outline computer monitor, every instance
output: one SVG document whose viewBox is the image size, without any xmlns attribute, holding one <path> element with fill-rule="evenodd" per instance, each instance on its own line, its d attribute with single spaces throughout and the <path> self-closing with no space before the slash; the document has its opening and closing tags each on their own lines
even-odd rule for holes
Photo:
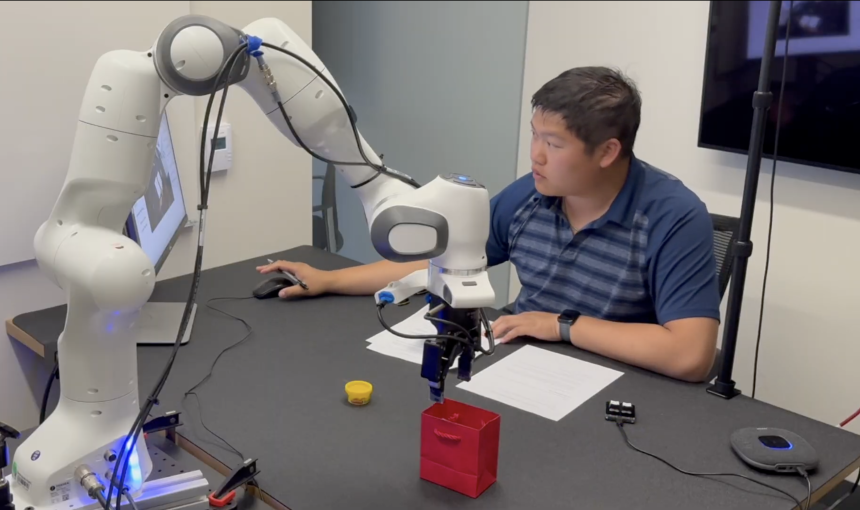
<svg viewBox="0 0 860 510">
<path fill-rule="evenodd" d="M 166 112 L 162 116 L 156 146 L 152 172 L 146 192 L 134 205 L 127 221 L 127 236 L 139 244 L 155 266 L 156 274 L 160 271 L 187 220 L 187 215 L 167 116 Z"/>
<path fill-rule="evenodd" d="M 126 235 L 140 246 L 153 263 L 156 273 L 160 272 L 187 221 L 187 215 L 166 111 L 162 116 L 155 151 L 151 176 L 145 194 L 136 201 L 126 223 Z M 152 301 L 144 304 L 133 329 L 137 344 L 174 344 L 185 308 L 185 303 Z M 197 305 L 193 304 L 191 318 L 181 343 L 189 341 Z"/>
</svg>

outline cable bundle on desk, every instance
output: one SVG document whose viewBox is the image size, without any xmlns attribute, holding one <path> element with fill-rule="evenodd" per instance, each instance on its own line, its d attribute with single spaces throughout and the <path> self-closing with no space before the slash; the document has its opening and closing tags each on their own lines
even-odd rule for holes
<svg viewBox="0 0 860 510">
<path fill-rule="evenodd" d="M 655 459 L 663 463 L 676 471 L 689 476 L 702 477 L 734 477 L 743 479 L 767 488 L 785 495 L 790 498 L 797 504 L 798 509 L 805 508 L 798 499 L 789 493 L 776 487 L 754 479 L 748 476 L 736 473 L 706 472 L 696 472 L 685 470 L 676 466 L 655 454 L 646 451 L 632 444 L 626 432 L 623 427 L 623 422 L 617 420 L 616 424 L 625 442 L 629 447 L 638 452 Z M 808 492 L 806 510 L 809 509 L 811 494 L 811 482 L 805 470 L 801 470 L 800 474 L 805 477 L 808 487 Z"/>
<path fill-rule="evenodd" d="M 206 425 L 203 418 L 202 404 L 196 390 L 208 381 L 212 376 L 216 365 L 223 355 L 228 351 L 240 345 L 250 338 L 253 332 L 253 328 L 248 322 L 241 318 L 211 305 L 212 301 L 229 300 L 243 300 L 252 298 L 254 296 L 247 296 L 243 297 L 220 297 L 209 299 L 206 303 L 207 308 L 220 313 L 242 323 L 246 329 L 246 334 L 240 339 L 221 350 L 213 361 L 206 375 L 202 378 L 190 388 L 183 393 L 183 401 L 189 396 L 193 395 L 196 399 L 201 426 L 208 432 L 218 439 L 243 460 L 245 459 L 243 453 L 236 448 L 224 438 L 215 432 Z"/>
<path fill-rule="evenodd" d="M 783 490 L 745 475 L 735 473 L 713 472 L 699 472 L 689 471 L 678 467 L 659 456 L 635 446 L 630 440 L 624 428 L 625 424 L 636 424 L 636 407 L 631 403 L 611 400 L 606 402 L 605 415 L 605 420 L 615 423 L 625 442 L 630 448 L 637 452 L 658 460 L 674 470 L 685 475 L 697 477 L 733 477 L 743 479 L 788 496 L 797 504 L 798 509 L 804 508 L 800 501 L 789 493 Z M 811 482 L 806 471 L 799 467 L 796 471 L 806 479 L 808 491 L 806 510 L 809 510 L 811 495 Z"/>
</svg>

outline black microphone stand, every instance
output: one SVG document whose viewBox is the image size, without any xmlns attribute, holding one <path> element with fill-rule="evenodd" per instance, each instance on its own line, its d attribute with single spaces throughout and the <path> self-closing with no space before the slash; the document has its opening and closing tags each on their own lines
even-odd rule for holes
<svg viewBox="0 0 860 510">
<path fill-rule="evenodd" d="M 764 49 L 759 75 L 758 88 L 753 97 L 754 112 L 750 140 L 745 182 L 742 200 L 739 230 L 730 254 L 734 259 L 725 325 L 723 333 L 719 374 L 714 384 L 707 388 L 708 393 L 730 399 L 740 394 L 732 377 L 747 266 L 748 260 L 752 253 L 752 244 L 750 238 L 759 179 L 767 111 L 772 103 L 772 94 L 770 90 L 770 70 L 776 46 L 780 13 L 782 4 L 781 0 L 772 0 L 770 3 Z"/>
</svg>

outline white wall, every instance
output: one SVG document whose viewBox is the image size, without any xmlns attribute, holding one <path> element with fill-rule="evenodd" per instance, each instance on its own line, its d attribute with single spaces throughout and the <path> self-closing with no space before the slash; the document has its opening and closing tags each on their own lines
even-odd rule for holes
<svg viewBox="0 0 860 510">
<path fill-rule="evenodd" d="M 235 86 L 229 94 L 225 117 L 233 126 L 234 140 L 233 168 L 225 174 L 212 177 L 204 267 L 213 267 L 311 243 L 311 158 L 282 137 L 245 93 Z M 76 30 L 75 20 L 102 15 L 109 34 L 139 34 L 140 41 L 127 47 L 146 48 L 155 40 L 161 27 L 179 15 L 190 13 L 210 15 L 239 28 L 260 17 L 275 16 L 287 22 L 302 38 L 311 43 L 311 1 L 275 2 L 256 1 L 248 2 L 159 2 L 128 16 L 129 2 L 57 2 L 48 8 L 29 2 L 5 2 L 0 5 L 0 14 L 14 13 L 14 17 L 0 16 L 0 26 L 51 26 L 69 33 L 61 39 L 63 51 L 54 60 L 24 61 L 17 68 L 28 86 L 16 91 L 21 103 L 50 114 L 72 111 L 72 122 L 47 124 L 40 116 L 15 115 L 16 122 L 6 122 L 0 129 L 14 129 L 28 133 L 47 133 L 33 150 L 52 153 L 53 164 L 63 166 L 57 181 L 43 177 L 43 193 L 49 199 L 48 213 L 60 189 L 71 149 L 79 98 L 69 105 L 48 101 L 39 84 L 47 81 L 53 84 L 74 82 L 82 90 L 93 63 L 100 53 L 80 55 L 73 51 L 85 35 Z M 23 430 L 38 422 L 38 406 L 48 373 L 43 370 L 41 360 L 5 335 L 0 340 L 0 420 Z M 199 151 L 199 131 L 206 103 L 204 98 L 178 97 L 169 104 L 168 113 L 189 217 L 197 220 L 197 155 Z M 0 320 L 66 302 L 64 294 L 43 277 L 33 260 L 0 267 Z M 197 236 L 196 227 L 185 229 L 159 275 L 160 280 L 192 271 Z M 12 185 L 26 168 L 7 164 L 11 146 L 0 144 L 0 186 Z M 51 78 L 44 73 L 59 66 L 70 71 Z M 6 235 L 6 223 L 1 223 L 0 235 Z M 9 80 L 2 79 L 0 87 L 8 86 Z M 94 34 L 109 41 L 113 36 Z"/>
<path fill-rule="evenodd" d="M 233 138 L 233 167 L 225 173 L 212 175 L 204 257 L 204 269 L 311 243 L 312 161 L 309 155 L 283 137 L 264 115 L 254 101 L 237 86 L 228 90 L 228 97 L 222 122 L 231 123 Z M 272 2 L 262 1 L 190 1 L 191 13 L 211 16 L 240 29 L 255 20 L 264 17 L 276 17 L 286 22 L 310 45 L 312 41 L 311 1 Z M 175 143 L 183 146 L 182 176 L 183 190 L 191 219 L 197 220 L 197 178 L 200 131 L 208 98 L 199 96 L 195 101 L 195 121 L 183 126 L 180 140 L 174 135 Z M 197 226 L 177 242 L 159 277 L 170 277 L 192 271 L 196 250 Z M 215 111 L 211 115 L 210 125 L 214 125 Z M 215 101 L 216 108 L 220 99 L 219 93 Z M 192 98 L 180 98 L 173 101 L 188 100 Z"/>
<path fill-rule="evenodd" d="M 189 12 L 189 2 L 44 2 L 16 2 L 0 2 L 0 90 L 0 110 L 4 118 L 0 126 L 0 231 L 4 237 L 0 245 L 0 265 L 32 259 L 34 255 L 32 240 L 38 227 L 51 210 L 65 178 L 82 96 L 95 60 L 105 52 L 115 49 L 146 49 L 155 41 L 161 28 L 171 20 Z M 115 20 L 135 20 L 122 23 Z"/>
<path fill-rule="evenodd" d="M 856 384 L 856 360 L 860 355 L 856 309 L 860 303 L 860 265 L 856 264 L 860 233 L 860 176 L 792 164 L 780 163 L 777 171 L 772 250 L 761 345 L 757 398 L 828 423 L 838 423 L 860 405 Z M 544 83 L 567 68 L 586 65 L 618 66 L 637 82 L 643 95 L 643 118 L 635 149 L 637 156 L 679 177 L 706 202 L 711 212 L 739 216 L 746 158 L 696 147 L 709 6 L 707 2 L 530 2 L 522 111 L 524 120 L 530 118 L 529 97 Z M 748 269 L 734 378 L 747 396 L 751 388 L 753 357 L 764 264 L 771 160 L 764 160 L 752 237 L 755 247 Z M 518 175 L 529 171 L 527 121 L 521 124 Z M 512 298 L 519 291 L 512 278 Z M 860 424 L 855 422 L 848 426 L 860 431 Z"/>
</svg>

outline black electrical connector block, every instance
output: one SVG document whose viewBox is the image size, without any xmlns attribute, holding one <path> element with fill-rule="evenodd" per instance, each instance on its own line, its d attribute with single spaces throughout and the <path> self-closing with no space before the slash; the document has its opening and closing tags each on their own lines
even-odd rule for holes
<svg viewBox="0 0 860 510">
<path fill-rule="evenodd" d="M 606 402 L 605 417 L 607 421 L 614 421 L 618 423 L 628 423 L 632 424 L 636 422 L 635 406 L 631 403 L 612 400 Z"/>
</svg>

